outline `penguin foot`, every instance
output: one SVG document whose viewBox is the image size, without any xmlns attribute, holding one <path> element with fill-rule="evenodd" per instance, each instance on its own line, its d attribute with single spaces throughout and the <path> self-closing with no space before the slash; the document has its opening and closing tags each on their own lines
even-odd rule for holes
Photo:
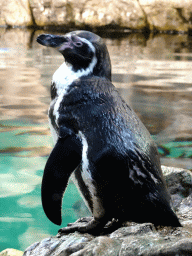
<svg viewBox="0 0 192 256">
<path fill-rule="evenodd" d="M 78 219 L 76 222 L 72 223 L 69 223 L 66 227 L 59 229 L 57 237 L 59 237 L 63 234 L 73 233 L 73 232 L 77 231 L 81 233 L 88 233 L 94 235 L 105 235 L 114 232 L 114 231 L 122 226 L 123 221 L 121 221 L 114 219 L 112 221 L 108 221 L 107 223 L 106 219 L 96 219 L 93 217 L 86 217 Z"/>
<path fill-rule="evenodd" d="M 105 218 L 97 219 L 96 219 L 93 217 L 86 217 L 78 219 L 76 222 L 72 223 L 69 223 L 66 227 L 59 229 L 57 237 L 61 236 L 63 234 L 73 233 L 73 232 L 77 231 L 81 233 L 88 233 L 94 235 L 98 235 L 102 232 L 104 227 L 106 223 L 107 222 Z"/>
</svg>

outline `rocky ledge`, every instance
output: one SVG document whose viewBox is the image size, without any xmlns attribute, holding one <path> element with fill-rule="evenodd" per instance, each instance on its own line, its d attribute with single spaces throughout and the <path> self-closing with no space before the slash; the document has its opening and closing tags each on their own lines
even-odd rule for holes
<svg viewBox="0 0 192 256">
<path fill-rule="evenodd" d="M 47 238 L 39 242 L 33 244 L 25 250 L 23 256 L 34 256 L 38 255 L 45 256 L 66 256 L 70 255 L 75 256 L 95 255 L 104 256 L 109 256 L 146 255 L 150 256 L 165 255 L 169 255 L 173 256 L 180 255 L 192 255 L 192 172 L 188 170 L 173 168 L 162 166 L 165 177 L 172 199 L 174 207 L 181 222 L 183 227 L 179 228 L 163 227 L 154 227 L 154 225 L 150 223 L 144 223 L 142 224 L 127 222 L 122 227 L 107 235 L 94 236 L 87 234 L 81 234 L 77 232 L 71 234 Z M 82 221 L 81 219 L 76 222 Z"/>
<path fill-rule="evenodd" d="M 13 27 L 18 26 L 27 26 L 46 27 L 53 26 L 57 27 L 100 28 L 110 28 L 134 30 L 170 31 L 185 32 L 191 32 L 192 28 L 192 4 L 191 0 L 157 0 L 92 0 L 28 0 L 21 0 L 17 1 L 13 0 L 9 0 L 0 2 L 0 26 L 9 26 Z"/>
</svg>

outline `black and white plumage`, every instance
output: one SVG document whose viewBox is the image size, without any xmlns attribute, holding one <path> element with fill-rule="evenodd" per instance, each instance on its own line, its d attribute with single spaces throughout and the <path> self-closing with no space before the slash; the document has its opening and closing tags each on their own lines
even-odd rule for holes
<svg viewBox="0 0 192 256">
<path fill-rule="evenodd" d="M 149 133 L 134 112 L 121 97 L 111 82 L 111 65 L 109 56 L 106 46 L 101 38 L 93 33 L 85 31 L 75 31 L 62 36 L 43 34 L 37 37 L 37 42 L 43 45 L 56 48 L 64 57 L 65 61 L 53 75 L 51 90 L 51 102 L 49 112 L 50 125 L 55 144 L 54 148 L 50 155 L 45 167 L 42 184 L 42 204 L 47 217 L 55 224 L 61 225 L 61 212 L 62 198 L 70 176 L 73 178 L 93 216 L 92 220 L 87 225 L 79 227 L 74 226 L 63 228 L 61 232 L 72 232 L 76 230 L 82 232 L 93 232 L 104 227 L 109 220 L 116 219 L 120 222 L 129 220 L 137 222 L 151 222 L 157 225 L 180 226 L 179 220 L 171 208 L 169 197 L 162 174 L 157 148 Z"/>
</svg>

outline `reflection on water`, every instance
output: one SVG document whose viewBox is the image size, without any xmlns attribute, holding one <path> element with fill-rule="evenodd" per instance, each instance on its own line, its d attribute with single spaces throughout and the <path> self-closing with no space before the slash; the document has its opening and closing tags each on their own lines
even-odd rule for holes
<svg viewBox="0 0 192 256">
<path fill-rule="evenodd" d="M 24 250 L 28 245 L 45 237 L 56 234 L 58 227 L 53 224 L 46 218 L 42 209 L 40 197 L 41 179 L 47 158 L 53 145 L 48 126 L 47 111 L 49 104 L 49 94 L 51 77 L 53 73 L 63 61 L 62 57 L 52 49 L 42 47 L 35 42 L 36 36 L 44 31 L 35 32 L 28 30 L 7 30 L 1 29 L 0 46 L 0 112 L 1 116 L 0 121 L 0 210 L 0 251 L 8 247 L 12 247 Z M 110 34 L 103 34 L 111 56 L 113 68 L 113 82 L 127 102 L 131 105 L 154 137 L 158 145 L 163 164 L 191 169 L 192 147 L 192 76 L 192 40 L 185 35 L 168 36 L 164 35 L 151 36 L 147 39 L 141 34 L 116 35 Z M 86 216 L 87 212 L 74 185 L 70 183 L 66 192 L 63 203 L 63 226 L 80 216 Z"/>
</svg>

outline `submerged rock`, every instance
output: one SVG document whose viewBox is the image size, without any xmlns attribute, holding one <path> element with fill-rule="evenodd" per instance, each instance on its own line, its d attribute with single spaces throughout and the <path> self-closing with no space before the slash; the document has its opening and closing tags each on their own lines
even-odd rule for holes
<svg viewBox="0 0 192 256">
<path fill-rule="evenodd" d="M 107 235 L 93 236 L 89 234 L 81 234 L 77 232 L 65 235 L 47 238 L 33 244 L 24 251 L 24 256 L 33 256 L 38 255 L 45 256 L 53 256 L 70 255 L 74 256 L 95 255 L 103 256 L 108 255 L 112 256 L 143 255 L 153 256 L 164 255 L 192 255 L 192 176 L 192 172 L 188 170 L 174 168 L 162 166 L 165 177 L 171 197 L 172 197 L 173 205 L 183 226 L 178 228 L 164 227 L 156 227 L 150 223 L 144 223 L 140 224 L 131 222 L 126 222 L 122 227 Z"/>
</svg>

